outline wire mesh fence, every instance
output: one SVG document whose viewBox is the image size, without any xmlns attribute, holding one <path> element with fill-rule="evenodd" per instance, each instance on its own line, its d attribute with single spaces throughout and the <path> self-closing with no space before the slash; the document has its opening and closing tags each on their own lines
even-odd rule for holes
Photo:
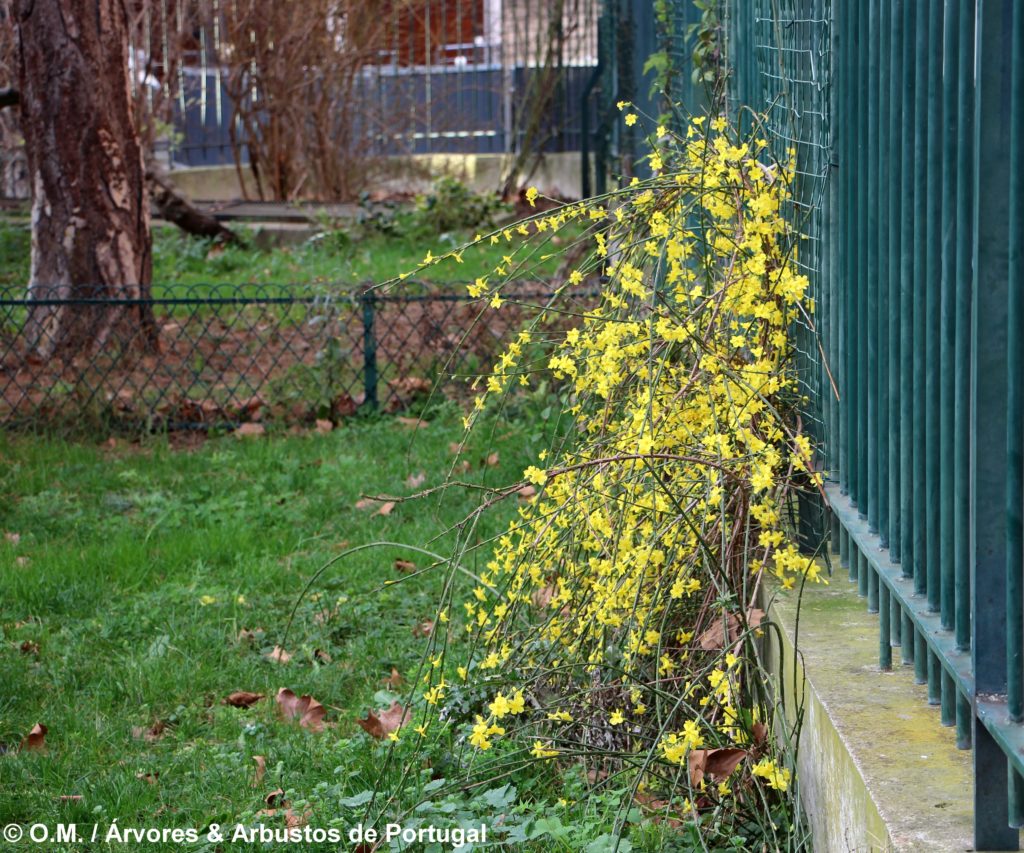
<svg viewBox="0 0 1024 853">
<path fill-rule="evenodd" d="M 248 285 L 211 285 L 163 298 L 140 299 L 105 291 L 78 290 L 74 298 L 58 292 L 0 290 L 0 426 L 13 427 L 106 423 L 129 429 L 230 427 L 249 421 L 311 422 L 319 417 L 337 421 L 368 407 L 397 412 L 437 392 L 456 398 L 471 393 L 474 379 L 488 371 L 510 333 L 535 320 L 551 335 L 576 323 L 594 297 L 590 291 L 550 292 L 520 288 L 505 293 L 506 302 L 498 311 L 451 289 L 420 285 L 420 295 L 387 295 L 373 291 L 338 293 L 308 289 L 282 296 L 280 289 Z M 52 333 L 62 312 L 75 312 L 77 328 L 104 329 L 100 339 L 61 338 Z"/>
</svg>

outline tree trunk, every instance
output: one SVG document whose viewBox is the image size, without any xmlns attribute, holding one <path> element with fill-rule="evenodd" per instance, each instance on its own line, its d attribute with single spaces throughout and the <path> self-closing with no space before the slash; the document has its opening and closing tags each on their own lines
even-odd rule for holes
<svg viewBox="0 0 1024 853">
<path fill-rule="evenodd" d="M 150 224 L 142 152 L 132 113 L 128 61 L 128 23 L 123 0 L 14 0 L 14 21 L 17 40 L 21 125 L 25 140 L 33 193 L 30 299 L 148 299 L 152 269 Z M 40 305 L 30 311 L 29 340 L 37 355 L 67 357 L 95 352 L 104 347 L 155 349 L 159 340 L 151 306 L 137 303 L 128 305 Z"/>
</svg>

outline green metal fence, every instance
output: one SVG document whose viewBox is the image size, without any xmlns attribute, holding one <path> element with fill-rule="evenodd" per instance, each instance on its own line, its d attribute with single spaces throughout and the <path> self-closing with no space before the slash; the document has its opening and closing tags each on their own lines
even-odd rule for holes
<svg viewBox="0 0 1024 853">
<path fill-rule="evenodd" d="M 827 487 L 833 548 L 871 611 L 879 613 L 879 666 L 892 668 L 894 647 L 940 710 L 941 723 L 955 728 L 957 746 L 975 749 L 975 849 L 1017 849 L 1024 814 L 1024 254 L 1024 3 L 999 0 L 721 0 L 729 77 L 728 108 L 739 116 L 744 105 L 765 113 L 778 146 L 797 148 L 799 180 L 792 216 L 802 234 L 799 260 L 811 278 L 817 309 L 798 332 L 802 381 L 830 480 Z"/>
</svg>

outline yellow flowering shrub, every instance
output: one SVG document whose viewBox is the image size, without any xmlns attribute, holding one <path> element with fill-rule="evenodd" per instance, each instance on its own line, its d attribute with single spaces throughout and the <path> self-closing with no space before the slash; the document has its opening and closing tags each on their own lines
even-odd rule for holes
<svg viewBox="0 0 1024 853">
<path fill-rule="evenodd" d="M 660 127 L 649 162 L 653 175 L 603 199 L 571 204 L 529 220 L 528 234 L 552 233 L 568 222 L 586 223 L 593 251 L 564 277 L 568 289 L 601 275 L 600 302 L 548 350 L 545 367 L 560 382 L 573 428 L 565 441 L 538 456 L 507 495 L 521 494 L 517 515 L 496 545 L 462 611 L 474 659 L 464 677 L 493 687 L 490 703 L 466 732 L 469 744 L 484 751 L 503 738 L 521 743 L 536 760 L 583 754 L 641 768 L 640 783 L 679 787 L 689 808 L 700 809 L 757 787 L 785 792 L 792 778 L 766 735 L 772 711 L 752 649 L 761 615 L 755 596 L 767 573 L 785 587 L 821 579 L 817 563 L 799 552 L 787 511 L 797 488 L 821 488 L 811 441 L 801 430 L 791 333 L 794 323 L 814 312 L 807 281 L 794 262 L 799 243 L 783 215 L 795 167 L 791 152 L 779 163 L 762 138 L 741 139 L 723 119 L 697 119 L 679 136 Z M 465 422 L 470 429 L 495 399 L 530 381 L 526 355 L 538 332 L 524 329 L 494 367 Z M 721 778 L 704 779 L 692 758 L 725 747 L 743 750 L 743 760 Z M 500 283 L 516 270 L 516 249 L 488 279 L 472 283 L 470 294 L 500 309 Z M 483 239 L 512 241 L 516 228 Z"/>
</svg>

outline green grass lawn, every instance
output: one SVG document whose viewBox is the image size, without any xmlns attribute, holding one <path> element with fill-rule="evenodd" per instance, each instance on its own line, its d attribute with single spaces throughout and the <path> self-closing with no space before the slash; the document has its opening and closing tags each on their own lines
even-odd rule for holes
<svg viewBox="0 0 1024 853">
<path fill-rule="evenodd" d="M 320 286 L 331 289 L 352 290 L 367 283 L 379 283 L 409 272 L 417 280 L 442 284 L 465 283 L 492 272 L 512 247 L 519 245 L 520 235 L 513 234 L 513 243 L 483 244 L 463 252 L 463 263 L 450 259 L 416 272 L 428 249 L 437 257 L 451 251 L 476 236 L 463 230 L 446 235 L 426 235 L 419 233 L 392 235 L 373 233 L 353 237 L 341 230 L 327 231 L 304 244 L 263 250 L 253 246 L 216 248 L 208 241 L 191 238 L 174 228 L 165 226 L 154 229 L 153 254 L 153 296 L 160 297 L 206 296 L 216 284 L 246 286 L 246 292 L 259 291 L 268 295 L 286 295 L 290 285 Z M 19 288 L 29 279 L 30 233 L 27 224 L 0 221 L 0 288 Z M 540 257 L 551 252 L 550 247 L 535 251 L 526 266 L 526 278 L 551 276 L 558 268 L 558 257 Z M 579 233 L 579 229 L 571 226 L 559 239 L 562 244 Z M 251 243 L 251 235 L 244 226 L 232 226 Z"/>
<path fill-rule="evenodd" d="M 481 823 L 506 812 L 505 832 L 539 850 L 601 848 L 620 796 L 615 791 L 582 805 L 582 776 L 523 763 L 501 782 L 460 793 L 438 779 L 494 775 L 449 733 L 440 732 L 424 752 L 368 737 L 354 720 L 404 695 L 418 670 L 428 641 L 412 633 L 418 622 L 435 619 L 445 573 L 399 574 L 392 564 L 400 556 L 425 569 L 430 559 L 392 547 L 361 551 L 331 567 L 304 600 L 299 593 L 317 569 L 349 548 L 385 539 L 451 553 L 453 535 L 443 532 L 463 518 L 479 498 L 462 491 L 396 506 L 388 516 L 354 506 L 363 494 L 410 494 L 409 475 L 424 474 L 423 488 L 442 482 L 453 462 L 449 444 L 462 438 L 457 416 L 443 413 L 415 432 L 395 420 L 353 421 L 331 433 L 257 438 L 216 437 L 191 450 L 173 450 L 162 438 L 110 447 L 34 438 L 0 438 L 0 745 L 0 824 L 43 822 L 132 826 L 197 827 L 246 821 L 284 827 L 284 811 L 260 817 L 267 795 L 277 788 L 316 827 L 357 824 L 377 782 L 387 791 L 401 773 L 411 773 L 396 812 L 426 800 L 416 813 L 421 821 Z M 542 437 L 512 422 L 466 450 L 471 469 L 459 477 L 493 485 L 514 481 Z M 324 704 L 331 725 L 319 734 L 278 718 L 273 698 L 282 686 Z M 47 726 L 46 752 L 18 751 L 19 743 L 37 722 Z M 254 691 L 268 697 L 247 710 L 222 703 L 233 691 Z M 485 538 L 503 527 L 507 512 L 490 515 L 475 535 Z M 407 681 L 395 691 L 382 684 L 395 668 Z M 267 659 L 276 645 L 292 655 L 285 665 Z M 254 785 L 255 756 L 265 757 L 266 775 Z M 652 850 L 661 846 L 656 829 L 647 825 Z M 466 655 L 456 634 L 451 659 Z M 500 453 L 497 467 L 484 461 L 491 449 Z M 486 761 L 512 760 L 494 749 Z M 294 607 L 297 615 L 286 639 L 284 631 Z M 218 849 L 267 849 L 243 844 Z"/>
</svg>

